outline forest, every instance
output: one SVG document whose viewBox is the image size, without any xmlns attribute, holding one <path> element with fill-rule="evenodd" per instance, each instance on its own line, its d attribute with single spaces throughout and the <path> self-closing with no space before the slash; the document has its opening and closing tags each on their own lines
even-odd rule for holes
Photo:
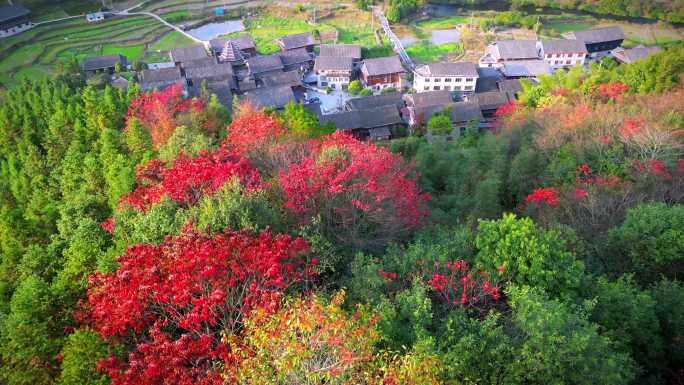
<svg viewBox="0 0 684 385">
<path fill-rule="evenodd" d="M 280 113 L 235 103 L 231 112 L 206 90 L 198 98 L 184 98 L 179 87 L 143 94 L 134 83 L 127 91 L 90 86 L 75 66 L 61 66 L 52 80 L 24 82 L 0 93 L 0 383 L 9 385 L 306 384 L 317 385 L 680 384 L 684 383 L 684 172 L 684 48 L 676 46 L 633 64 L 618 66 L 612 59 L 542 78 L 538 87 L 526 82 L 518 100 L 497 109 L 498 125 L 480 133 L 472 126 L 456 140 L 429 142 L 419 134 L 382 144 L 363 142 L 321 126 L 303 106 L 291 104 Z"/>
</svg>

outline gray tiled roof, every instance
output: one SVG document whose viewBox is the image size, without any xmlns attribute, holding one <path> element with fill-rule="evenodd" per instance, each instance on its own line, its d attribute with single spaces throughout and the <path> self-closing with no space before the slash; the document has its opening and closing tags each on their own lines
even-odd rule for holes
<svg viewBox="0 0 684 385">
<path fill-rule="evenodd" d="M 277 86 L 275 87 L 266 87 L 258 88 L 243 95 L 242 99 L 251 103 L 258 108 L 267 108 L 269 107 L 277 109 L 282 109 L 287 103 L 296 101 L 294 93 L 290 86 Z"/>
<path fill-rule="evenodd" d="M 207 57 L 207 53 L 203 45 L 199 44 L 181 48 L 177 48 L 170 51 L 170 55 L 171 61 L 177 62 L 186 62 L 203 59 Z"/>
<path fill-rule="evenodd" d="M 541 43 L 544 54 L 557 53 L 561 53 L 565 54 L 570 53 L 587 53 L 586 47 L 584 43 L 578 40 L 564 39 L 553 39 L 551 40 L 542 40 Z"/>
<path fill-rule="evenodd" d="M 389 56 L 391 57 L 386 57 L 371 59 L 364 59 L 362 66 L 362 70 L 366 75 L 373 76 L 404 72 L 402 65 L 398 56 Z"/>
<path fill-rule="evenodd" d="M 570 32 L 568 35 L 571 39 L 582 41 L 586 44 L 622 40 L 624 39 L 624 34 L 622 30 L 619 26 L 611 26 L 609 27 L 599 28 L 581 31 Z"/>
<path fill-rule="evenodd" d="M 307 32 L 303 33 L 284 36 L 278 39 L 277 40 L 282 48 L 288 50 L 293 49 L 315 45 L 315 40 L 311 34 Z"/>
<path fill-rule="evenodd" d="M 198 67 L 203 67 L 210 66 L 216 63 L 215 58 L 206 57 L 201 59 L 185 61 L 182 64 L 183 69 L 188 69 Z"/>
<path fill-rule="evenodd" d="M 376 95 L 351 99 L 347 100 L 346 107 L 349 110 L 363 110 L 392 105 L 399 109 L 404 107 L 404 103 L 402 94 L 398 92 L 394 92 L 381 95 Z"/>
<path fill-rule="evenodd" d="M 522 86 L 519 79 L 506 79 L 498 82 L 497 84 L 499 91 L 505 92 L 512 93 L 514 94 L 519 92 L 522 91 Z"/>
<path fill-rule="evenodd" d="M 96 70 L 109 68 L 114 67 L 117 63 L 121 63 L 123 66 L 127 65 L 127 60 L 125 56 L 121 55 L 106 55 L 108 56 L 103 56 L 86 59 L 82 60 L 82 66 L 83 70 L 88 71 L 92 71 Z"/>
<path fill-rule="evenodd" d="M 506 92 L 498 91 L 491 91 L 472 95 L 469 99 L 471 101 L 477 102 L 482 110 L 491 110 L 496 109 L 503 105 L 507 103 L 512 99 L 510 94 Z"/>
<path fill-rule="evenodd" d="M 263 76 L 261 79 L 262 82 L 265 87 L 272 87 L 276 86 L 285 85 L 294 86 L 301 85 L 302 81 L 302 75 L 297 71 L 289 71 L 285 72 L 279 72 Z"/>
<path fill-rule="evenodd" d="M 161 88 L 174 83 L 183 81 L 181 74 L 180 69 L 176 67 L 169 68 L 166 68 L 154 70 L 142 70 L 141 88 L 145 90 L 156 88 Z"/>
<path fill-rule="evenodd" d="M 538 53 L 535 40 L 502 40 L 492 43 L 498 52 L 500 58 L 504 60 L 511 60 L 536 58 L 538 57 Z"/>
<path fill-rule="evenodd" d="M 247 61 L 247 67 L 249 68 L 250 74 L 258 74 L 266 72 L 282 70 L 284 67 L 280 56 L 276 54 L 272 55 L 251 57 Z"/>
<path fill-rule="evenodd" d="M 320 56 L 315 59 L 314 70 L 317 71 L 352 71 L 353 67 L 352 58 L 350 57 L 344 57 Z"/>
<path fill-rule="evenodd" d="M 477 119 L 482 119 L 482 113 L 477 102 L 470 101 L 468 102 L 451 103 L 446 105 L 435 105 L 417 108 L 413 108 L 413 113 L 417 122 L 421 123 L 425 123 L 435 114 L 440 113 L 448 109 L 450 110 L 450 116 L 453 123 L 462 123 Z"/>
<path fill-rule="evenodd" d="M 27 16 L 31 13 L 30 10 L 20 5 L 9 5 L 5 6 L 0 6 L 0 23 L 14 19 Z"/>
<path fill-rule="evenodd" d="M 228 39 L 227 38 L 215 39 L 210 40 L 210 44 L 213 50 L 217 51 L 221 51 L 224 47 L 227 42 L 231 41 L 234 43 L 242 50 L 254 49 L 256 47 L 255 43 L 253 39 L 249 34 L 240 36 Z"/>
<path fill-rule="evenodd" d="M 213 63 L 209 65 L 187 68 L 185 71 L 186 77 L 195 80 L 206 79 L 210 79 L 227 78 L 232 79 L 233 74 L 233 70 L 231 64 L 219 64 Z"/>
<path fill-rule="evenodd" d="M 282 61 L 283 65 L 287 66 L 291 65 L 304 63 L 309 62 L 313 60 L 312 54 L 308 52 L 305 48 L 298 48 L 294 49 L 279 53 L 279 55 Z"/>
<path fill-rule="evenodd" d="M 474 77 L 479 77 L 477 67 L 474 63 L 468 62 L 446 63 L 443 62 L 439 63 L 433 63 L 418 67 L 415 71 L 424 76 L 451 76 Z"/>
<path fill-rule="evenodd" d="M 545 60 L 525 60 L 523 61 L 505 62 L 502 72 L 508 77 L 536 77 L 540 75 L 548 75 L 553 74 L 550 65 Z"/>
<path fill-rule="evenodd" d="M 642 46 L 638 46 L 633 48 L 628 49 L 620 48 L 614 50 L 613 55 L 619 60 L 625 63 L 631 63 L 635 61 L 647 58 L 647 57 L 663 50 L 657 46 L 648 47 Z"/>
<path fill-rule="evenodd" d="M 357 60 L 362 57 L 361 52 L 361 48 L 359 45 L 349 44 L 320 44 L 320 57 L 349 57 Z"/>
<path fill-rule="evenodd" d="M 375 108 L 364 110 L 341 112 L 322 116 L 321 123 L 325 123 L 330 122 L 334 123 L 338 130 L 369 129 L 391 125 L 401 124 L 402 122 L 398 109 L 394 106 L 383 106 Z"/>
<path fill-rule="evenodd" d="M 439 91 L 430 91 L 406 95 L 406 99 L 408 107 L 414 107 L 418 108 L 437 105 L 446 105 L 453 102 L 453 99 L 450 92 L 445 90 Z"/>
</svg>

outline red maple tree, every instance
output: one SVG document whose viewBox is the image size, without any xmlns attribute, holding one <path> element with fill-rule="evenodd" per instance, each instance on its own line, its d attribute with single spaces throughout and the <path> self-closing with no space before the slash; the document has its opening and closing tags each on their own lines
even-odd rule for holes
<svg viewBox="0 0 684 385">
<path fill-rule="evenodd" d="M 197 99 L 185 99 L 183 96 L 183 88 L 179 85 L 172 85 L 161 91 L 155 91 L 148 93 L 143 93 L 129 103 L 129 108 L 127 114 L 127 121 L 133 117 L 142 123 L 150 132 L 152 142 L 154 147 L 158 148 L 168 140 L 179 125 L 178 120 L 179 113 L 188 112 L 199 112 L 204 110 L 204 103 Z"/>
<path fill-rule="evenodd" d="M 285 194 L 285 207 L 290 210 L 304 222 L 308 222 L 315 217 L 320 217 L 325 231 L 343 243 L 361 247 L 383 244 L 421 225 L 428 213 L 426 206 L 428 195 L 420 191 L 416 183 L 413 167 L 399 156 L 373 144 L 360 142 L 348 135 L 337 133 L 325 138 L 316 146 L 312 146 L 310 154 L 280 173 L 278 182 Z"/>
<path fill-rule="evenodd" d="M 222 382 L 217 363 L 231 359 L 226 347 L 221 341 L 221 333 L 234 333 L 240 328 L 244 319 L 254 308 L 269 312 L 277 310 L 286 289 L 315 275 L 312 262 L 307 262 L 303 254 L 309 249 L 305 240 L 284 235 L 273 235 L 268 230 L 255 235 L 244 231 L 227 231 L 212 237 L 202 236 L 191 232 L 175 237 L 169 237 L 159 246 L 143 244 L 132 246 L 118 260 L 120 267 L 116 272 L 92 275 L 88 295 L 88 320 L 102 336 L 129 348 L 124 359 L 113 357 L 101 363 L 100 368 L 111 377 L 113 385 L 143 384 L 218 384 Z"/>
<path fill-rule="evenodd" d="M 259 172 L 241 155 L 222 148 L 213 152 L 204 152 L 196 157 L 190 157 L 182 156 L 176 159 L 168 169 L 164 168 L 164 162 L 157 160 L 149 162 L 147 166 L 138 171 L 137 178 L 139 188 L 121 198 L 121 203 L 125 204 L 142 211 L 146 211 L 149 207 L 160 200 L 163 196 L 167 195 L 173 200 L 188 206 L 195 203 L 200 197 L 211 194 L 221 188 L 225 182 L 234 177 L 238 179 L 242 185 L 249 189 L 259 188 L 261 181 Z"/>
</svg>

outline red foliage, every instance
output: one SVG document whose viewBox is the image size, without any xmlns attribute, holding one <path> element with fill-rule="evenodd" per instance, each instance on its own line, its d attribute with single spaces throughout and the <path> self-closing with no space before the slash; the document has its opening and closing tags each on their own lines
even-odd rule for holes
<svg viewBox="0 0 684 385">
<path fill-rule="evenodd" d="M 575 188 L 573 195 L 575 199 L 579 199 L 578 200 L 586 198 L 588 196 L 588 192 L 584 189 L 580 188 Z"/>
<path fill-rule="evenodd" d="M 584 163 L 585 164 L 578 165 L 576 169 L 576 184 L 592 184 L 595 182 L 592 170 L 588 164 Z"/>
<path fill-rule="evenodd" d="M 671 179 L 672 175 L 663 162 L 664 161 L 654 159 L 643 162 L 635 161 L 634 166 L 637 171 L 645 171 L 652 175 L 658 176 L 667 179 Z"/>
<path fill-rule="evenodd" d="M 511 115 L 517 111 L 518 103 L 517 105 L 516 101 L 512 100 L 500 106 L 495 112 L 495 117 L 502 117 L 506 116 Z"/>
<path fill-rule="evenodd" d="M 618 100 L 620 96 L 631 88 L 626 84 L 621 82 L 614 82 L 612 83 L 607 83 L 599 84 L 597 89 L 599 97 L 612 100 Z"/>
<path fill-rule="evenodd" d="M 275 115 L 267 114 L 262 111 L 256 111 L 249 114 L 245 114 L 232 122 L 228 128 L 228 136 L 225 145 L 242 153 L 247 153 L 258 149 L 263 151 L 267 145 L 276 143 L 278 139 L 288 132 L 277 119 Z"/>
<path fill-rule="evenodd" d="M 414 169 L 399 156 L 375 145 L 360 142 L 347 135 L 337 133 L 326 138 L 297 164 L 291 164 L 286 171 L 281 171 L 278 182 L 285 194 L 285 206 L 300 217 L 301 221 L 308 222 L 313 216 L 322 215 L 324 220 L 334 224 L 331 232 L 345 242 L 354 242 L 354 237 L 361 235 L 359 231 L 368 231 L 359 227 L 370 223 L 379 236 L 395 236 L 399 233 L 414 229 L 420 225 L 428 213 L 425 203 L 429 197 L 418 189 L 415 179 L 411 175 Z"/>
<path fill-rule="evenodd" d="M 138 181 L 140 185 L 137 189 L 123 197 L 121 202 L 142 211 L 146 211 L 151 205 L 157 202 L 165 195 L 178 202 L 188 205 L 195 203 L 202 196 L 212 194 L 231 178 L 237 177 L 241 184 L 249 189 L 259 188 L 260 184 L 260 174 L 244 157 L 222 148 L 212 153 L 205 152 L 197 157 L 191 158 L 182 156 L 175 160 L 169 170 L 163 167 L 164 163 L 158 160 L 152 161 L 144 168 L 138 171 Z"/>
<path fill-rule="evenodd" d="M 544 203 L 550 206 L 559 206 L 558 196 L 559 190 L 553 186 L 549 188 L 539 188 L 535 190 L 530 194 L 526 197 L 525 202 L 528 203 L 534 202 L 538 207 L 543 203 Z"/>
<path fill-rule="evenodd" d="M 569 91 L 565 88 L 558 88 L 551 91 L 551 95 L 556 96 L 564 97 L 568 95 L 569 93 Z"/>
<path fill-rule="evenodd" d="M 245 232 L 228 231 L 210 238 L 190 233 L 168 238 L 159 246 L 149 245 L 131 246 L 119 260 L 120 268 L 114 273 L 92 275 L 88 293 L 89 315 L 94 328 L 105 338 L 124 339 L 132 348 L 125 363 L 112 358 L 101 366 L 111 376 L 113 385 L 134 384 L 208 384 L 221 383 L 216 367 L 217 360 L 228 358 L 225 346 L 219 341 L 221 332 L 234 331 L 239 328 L 245 316 L 257 308 L 270 312 L 277 309 L 285 289 L 316 274 L 301 255 L 308 250 L 308 244 L 301 238 L 294 239 L 285 235 L 272 235 L 268 230 L 256 235 Z"/>
<path fill-rule="evenodd" d="M 629 118 L 625 118 L 622 127 L 618 130 L 621 137 L 626 140 L 630 139 L 637 135 L 641 132 L 644 123 L 641 119 Z"/>
<path fill-rule="evenodd" d="M 499 284 L 491 284 L 488 274 L 483 272 L 473 273 L 467 261 L 463 260 L 455 260 L 442 265 L 438 264 L 436 270 L 427 282 L 439 295 L 442 300 L 447 304 L 452 305 L 458 305 L 468 307 L 480 307 L 488 303 L 489 300 L 498 301 L 501 297 L 501 289 Z"/>
<path fill-rule="evenodd" d="M 188 111 L 193 112 L 204 111 L 204 104 L 200 101 L 196 99 L 183 99 L 183 89 L 181 85 L 176 84 L 168 87 L 161 91 L 154 91 L 150 93 L 143 93 L 130 103 L 127 115 L 127 120 L 134 117 L 150 130 L 153 146 L 157 148 L 166 142 L 173 133 L 178 124 L 177 119 L 178 114 Z"/>
<path fill-rule="evenodd" d="M 100 229 L 101 228 L 105 231 L 111 234 L 115 231 L 114 230 L 115 221 L 113 217 L 111 217 L 99 224 Z"/>
</svg>

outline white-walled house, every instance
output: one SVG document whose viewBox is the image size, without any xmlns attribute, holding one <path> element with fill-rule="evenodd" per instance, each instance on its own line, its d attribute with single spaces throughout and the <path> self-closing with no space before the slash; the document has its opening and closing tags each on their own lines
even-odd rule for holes
<svg viewBox="0 0 684 385">
<path fill-rule="evenodd" d="M 491 43 L 485 48 L 485 54 L 479 59 L 479 66 L 485 68 L 501 68 L 505 63 L 509 62 L 531 60 L 539 59 L 539 54 L 535 40 L 502 40 Z"/>
<path fill-rule="evenodd" d="M 442 90 L 468 92 L 474 92 L 479 75 L 475 64 L 470 62 L 459 62 L 457 63 L 433 63 L 420 66 L 414 71 L 413 87 L 416 92 L 437 91 Z"/>
<path fill-rule="evenodd" d="M 333 89 L 347 89 L 349 84 L 352 79 L 353 71 L 353 59 L 349 57 L 318 56 L 315 61 L 314 70 L 317 76 L 317 83 L 318 87 L 325 87 L 329 86 Z"/>
<path fill-rule="evenodd" d="M 538 42 L 537 45 L 542 59 L 547 62 L 552 69 L 566 68 L 578 65 L 584 65 L 588 52 L 584 43 L 577 40 L 572 40 L 555 39 L 551 40 L 543 40 Z"/>
<path fill-rule="evenodd" d="M 31 14 L 30 10 L 20 5 L 9 5 L 5 6 L 0 6 L 0 38 L 12 36 L 32 28 L 34 26 L 29 18 Z"/>
</svg>

